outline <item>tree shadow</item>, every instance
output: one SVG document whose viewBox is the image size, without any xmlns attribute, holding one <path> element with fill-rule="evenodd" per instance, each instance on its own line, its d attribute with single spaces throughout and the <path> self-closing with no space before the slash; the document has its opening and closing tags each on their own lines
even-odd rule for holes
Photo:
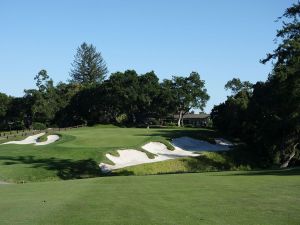
<svg viewBox="0 0 300 225">
<path fill-rule="evenodd" d="M 0 161 L 7 161 L 2 163 L 3 165 L 24 164 L 30 164 L 32 168 L 43 168 L 49 170 L 55 171 L 58 177 L 64 180 L 73 179 L 77 179 L 95 177 L 102 176 L 104 175 L 101 171 L 98 164 L 92 159 L 80 160 L 74 161 L 74 160 L 54 158 L 55 157 L 47 158 L 36 158 L 33 156 L 21 156 L 17 157 L 5 156 L 1 156 Z"/>
<path fill-rule="evenodd" d="M 266 175 L 283 176 L 296 176 L 300 175 L 300 168 L 298 167 L 296 168 L 281 169 L 269 170 L 251 171 L 244 172 L 227 175 L 230 176 L 251 176 Z"/>
<path fill-rule="evenodd" d="M 198 172 L 217 171 L 222 171 L 229 170 L 231 169 L 231 165 L 229 163 L 225 162 L 219 162 L 209 158 L 203 155 L 200 156 L 187 159 L 187 158 L 180 159 L 186 164 L 186 166 L 190 172 Z"/>
<path fill-rule="evenodd" d="M 211 143 L 214 143 L 214 138 L 216 138 L 220 136 L 221 135 L 217 132 L 213 130 L 205 129 L 190 129 L 192 130 L 184 129 L 166 129 L 155 130 L 148 134 L 135 134 L 135 136 L 148 136 L 153 137 L 160 136 L 165 138 L 170 141 L 174 138 L 179 138 L 185 136 L 191 137 L 193 138 L 202 140 L 207 141 Z"/>
</svg>

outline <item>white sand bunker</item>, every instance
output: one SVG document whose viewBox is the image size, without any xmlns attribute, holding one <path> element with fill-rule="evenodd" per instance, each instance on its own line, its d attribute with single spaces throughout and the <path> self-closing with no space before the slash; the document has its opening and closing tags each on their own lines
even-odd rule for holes
<svg viewBox="0 0 300 225">
<path fill-rule="evenodd" d="M 59 138 L 59 136 L 57 135 L 48 135 L 47 137 L 47 141 L 42 142 L 38 142 L 38 138 L 46 134 L 44 133 L 40 133 L 35 135 L 29 136 L 23 140 L 19 141 L 11 141 L 3 143 L 4 144 L 29 144 L 42 145 L 46 145 L 54 142 L 58 140 Z"/>
<path fill-rule="evenodd" d="M 103 172 L 107 172 L 113 170 L 130 166 L 142 164 L 146 163 L 150 163 L 167 160 L 182 157 L 186 157 L 190 156 L 194 157 L 200 155 L 182 149 L 177 147 L 172 151 L 167 149 L 167 148 L 164 144 L 157 142 L 151 142 L 141 147 L 145 150 L 156 155 L 153 159 L 149 158 L 146 153 L 136 150 L 132 149 L 122 150 L 118 150 L 119 156 L 114 156 L 110 154 L 106 154 L 106 157 L 116 165 L 104 164 L 106 163 L 100 163 L 100 167 Z"/>
<path fill-rule="evenodd" d="M 172 144 L 177 147 L 190 151 L 220 151 L 229 150 L 230 148 L 233 144 L 226 140 L 221 138 L 217 139 L 215 139 L 216 144 L 212 144 L 208 142 L 187 137 L 180 137 L 182 138 L 177 138 L 172 141 Z"/>
</svg>

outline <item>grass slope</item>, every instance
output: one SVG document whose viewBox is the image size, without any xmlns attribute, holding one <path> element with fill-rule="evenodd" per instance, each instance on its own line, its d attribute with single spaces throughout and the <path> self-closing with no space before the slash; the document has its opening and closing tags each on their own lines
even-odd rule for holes
<svg viewBox="0 0 300 225">
<path fill-rule="evenodd" d="M 280 225 L 299 224 L 300 218 L 299 210 L 300 206 L 300 169 L 281 171 L 233 172 L 224 172 L 151 176 L 108 177 L 58 182 L 45 182 L 22 184 L 0 185 L 0 218 L 1 224 L 73 224 L 138 225 L 151 225 L 196 224 L 241 225 L 265 224 Z"/>
<path fill-rule="evenodd" d="M 98 164 L 101 162 L 110 162 L 104 155 L 108 152 L 113 152 L 118 149 L 131 148 L 138 149 L 144 144 L 150 141 L 160 141 L 165 143 L 172 138 L 183 136 L 191 136 L 199 138 L 210 139 L 217 135 L 214 131 L 203 129 L 193 129 L 189 128 L 181 129 L 155 129 L 133 128 L 122 128 L 107 126 L 94 126 L 68 130 L 59 132 L 61 138 L 58 142 L 45 146 L 23 145 L 0 145 L 0 180 L 4 181 L 17 182 L 43 181 L 52 180 L 69 179 L 101 176 Z"/>
</svg>

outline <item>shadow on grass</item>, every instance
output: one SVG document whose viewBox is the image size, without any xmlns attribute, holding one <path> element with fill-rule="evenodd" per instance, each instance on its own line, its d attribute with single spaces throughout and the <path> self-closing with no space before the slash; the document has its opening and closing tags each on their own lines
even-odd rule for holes
<svg viewBox="0 0 300 225">
<path fill-rule="evenodd" d="M 6 161 L 2 163 L 3 165 L 24 164 L 30 164 L 34 168 L 43 168 L 49 170 L 56 171 L 57 176 L 63 180 L 72 179 L 78 179 L 92 177 L 102 176 L 103 174 L 100 169 L 98 165 L 94 160 L 90 159 L 74 161 L 69 159 L 47 158 L 42 159 L 40 158 L 36 158 L 33 156 L 19 156 L 19 157 L 1 156 L 0 161 Z"/>
<path fill-rule="evenodd" d="M 269 170 L 251 171 L 241 173 L 237 173 L 228 175 L 229 176 L 250 176 L 267 175 L 284 176 L 296 176 L 300 175 L 300 168 L 298 167 L 296 168 L 281 169 Z"/>
<path fill-rule="evenodd" d="M 192 138 L 204 140 L 209 142 L 214 143 L 214 138 L 221 136 L 219 134 L 219 133 L 213 130 L 205 129 L 166 129 L 168 128 L 164 129 L 156 130 L 148 134 L 137 134 L 134 136 L 148 136 L 153 137 L 160 136 L 165 138 L 170 141 L 174 138 L 177 138 L 185 136 L 192 137 Z"/>
<path fill-rule="evenodd" d="M 176 169 L 170 171 L 168 166 L 164 168 L 164 167 L 159 166 L 165 162 L 159 162 L 151 164 L 147 164 L 143 165 L 144 169 L 142 174 L 140 168 L 139 170 L 140 165 L 134 166 L 113 171 L 110 175 L 126 175 L 124 176 L 133 175 L 158 175 L 169 174 L 188 173 L 209 172 L 213 172 L 230 170 L 233 166 L 227 162 L 219 162 L 213 159 L 208 158 L 204 155 L 200 155 L 202 156 L 194 157 L 182 158 L 178 159 L 183 166 Z M 162 168 L 159 170 L 156 168 Z"/>
</svg>

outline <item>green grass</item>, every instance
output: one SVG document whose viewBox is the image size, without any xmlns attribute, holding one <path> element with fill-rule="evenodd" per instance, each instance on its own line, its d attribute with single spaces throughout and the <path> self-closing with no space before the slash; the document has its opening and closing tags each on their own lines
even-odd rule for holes
<svg viewBox="0 0 300 225">
<path fill-rule="evenodd" d="M 192 128 L 179 129 L 175 128 L 171 129 L 157 129 L 135 128 L 120 128 L 112 126 L 97 126 L 93 127 L 86 127 L 57 132 L 62 136 L 60 140 L 52 144 L 44 146 L 24 145 L 0 145 L 0 180 L 12 182 L 28 182 L 71 179 L 102 176 L 98 166 L 100 162 L 110 162 L 104 155 L 109 152 L 112 153 L 119 149 L 129 148 L 138 149 L 144 144 L 150 141 L 158 141 L 166 143 L 173 137 L 187 136 L 212 138 L 217 135 L 214 131 L 203 129 L 190 129 Z M 149 157 L 154 157 L 149 152 Z"/>
<path fill-rule="evenodd" d="M 218 171 L 232 170 L 246 171 L 252 169 L 246 165 L 237 165 L 231 158 L 227 156 L 226 152 L 218 152 L 220 153 L 212 152 L 204 152 L 198 157 L 192 157 L 180 158 L 164 161 L 146 164 L 137 165 L 124 168 L 113 171 L 111 175 L 153 175 L 157 174 L 180 173 L 201 172 Z"/>
<path fill-rule="evenodd" d="M 44 134 L 44 135 L 39 137 L 37 141 L 39 142 L 43 142 L 47 141 L 48 137 L 48 135 L 51 135 L 47 133 L 48 134 Z"/>
<path fill-rule="evenodd" d="M 2 225 L 21 224 L 65 224 L 80 225 L 84 224 L 125 225 L 163 225 L 186 224 L 191 225 L 196 224 L 237 225 L 269 224 L 276 225 L 298 225 L 300 220 L 299 210 L 300 206 L 300 169 L 275 171 L 241 172 L 224 172 L 166 175 L 153 176 L 105 177 L 79 180 L 46 182 L 23 184 L 0 185 L 0 220 Z"/>
</svg>

